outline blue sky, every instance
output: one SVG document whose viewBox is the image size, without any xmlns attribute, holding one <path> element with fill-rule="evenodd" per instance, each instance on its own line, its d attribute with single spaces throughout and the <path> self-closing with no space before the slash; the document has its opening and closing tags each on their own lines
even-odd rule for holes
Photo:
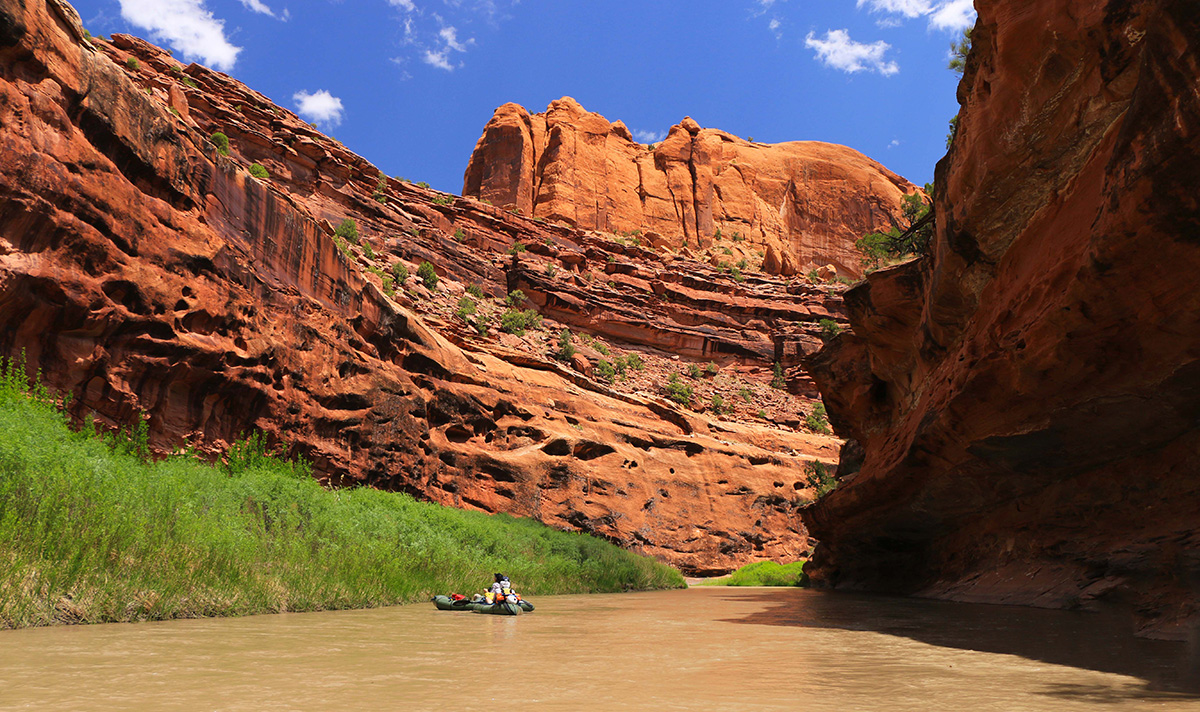
<svg viewBox="0 0 1200 712">
<path fill-rule="evenodd" d="M 949 44 L 975 17 L 970 0 L 611 0 L 607 2 L 556 0 L 76 0 L 75 5 L 92 34 L 128 32 L 173 49 L 175 56 L 222 70 L 318 125 L 386 172 L 458 194 L 473 145 L 496 107 L 511 100 L 537 112 L 564 94 L 612 120 L 620 119 L 646 143 L 657 139 L 684 117 L 758 141 L 823 140 L 852 146 L 920 185 L 932 179 L 934 164 L 943 154 L 948 119 L 956 113 L 956 76 L 946 68 Z"/>
</svg>

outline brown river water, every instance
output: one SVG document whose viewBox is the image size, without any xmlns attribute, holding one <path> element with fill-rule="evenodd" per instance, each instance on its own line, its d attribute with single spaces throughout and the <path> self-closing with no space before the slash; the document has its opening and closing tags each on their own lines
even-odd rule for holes
<svg viewBox="0 0 1200 712">
<path fill-rule="evenodd" d="M 539 598 L 536 612 L 513 618 L 437 610 L 429 603 L 372 610 L 0 631 L 0 710 L 505 710 L 822 710 L 953 711 L 1200 710 L 1200 669 L 1188 644 L 1136 639 L 1118 616 L 871 597 L 786 589 L 695 588 L 684 591 Z"/>
</svg>

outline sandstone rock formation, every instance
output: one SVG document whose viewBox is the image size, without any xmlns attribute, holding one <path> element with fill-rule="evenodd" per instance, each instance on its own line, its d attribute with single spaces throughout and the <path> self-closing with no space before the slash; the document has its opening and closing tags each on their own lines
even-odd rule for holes
<svg viewBox="0 0 1200 712">
<path fill-rule="evenodd" d="M 527 215 L 580 228 L 610 232 L 655 234 L 675 247 L 709 243 L 717 232 L 740 238 L 773 256 L 767 265 L 768 272 L 787 276 L 832 263 L 844 275 L 861 275 L 862 267 L 854 242 L 868 232 L 892 227 L 901 215 L 900 198 L 918 189 L 876 162 L 847 147 L 808 140 L 771 145 L 747 141 L 716 129 L 703 129 L 689 117 L 671 129 L 666 139 L 652 148 L 635 142 L 625 125 L 584 110 L 573 98 L 565 97 L 550 104 L 545 113 L 530 115 L 523 107 L 510 103 L 497 109 L 476 146 L 464 178 L 463 193 Z"/>
<path fill-rule="evenodd" d="M 232 78 L 197 65 L 182 65 L 164 51 L 130 36 L 87 41 L 74 11 L 61 0 L 0 1 L 0 356 L 27 359 L 52 388 L 73 393 L 72 415 L 116 427 L 147 416 L 153 447 L 161 454 L 189 441 L 211 457 L 254 428 L 309 458 L 330 485 L 368 484 L 455 506 L 534 517 L 555 526 L 595 533 L 697 573 L 717 573 L 762 558 L 795 559 L 808 545 L 795 509 L 811 497 L 802 466 L 812 460 L 833 463 L 840 440 L 804 430 L 798 415 L 810 402 L 767 387 L 773 359 L 791 367 L 796 394 L 808 388 L 795 364 L 820 344 L 818 318 L 843 319 L 838 289 L 729 271 L 557 226 L 383 176 L 374 166 Z M 469 284 L 483 289 L 478 309 L 494 318 L 512 286 L 528 290 L 527 304 L 545 309 L 547 330 L 521 337 L 500 333 L 494 320 L 473 329 L 453 313 Z M 554 360 L 547 343 L 566 325 L 622 354 L 641 354 L 646 370 L 610 384 L 586 374 L 609 354 L 585 345 L 579 370 Z M 694 380 L 697 396 L 689 409 L 665 399 L 661 382 L 686 364 L 708 361 L 720 366 L 720 376 Z M 430 290 L 413 275 L 397 284 L 393 266 L 415 267 L 428 260 L 442 279 Z M 358 242 L 344 242 L 332 228 L 348 217 L 358 221 Z M 220 155 L 209 138 L 217 130 L 230 137 L 231 155 Z M 722 387 L 728 403 L 739 390 L 751 395 L 721 409 L 711 406 Z M 270 175 L 257 180 L 247 170 L 256 162 Z"/>
<path fill-rule="evenodd" d="M 979 16 L 968 66 L 958 91 L 962 109 L 954 147 L 938 167 L 937 231 L 931 256 L 874 274 L 845 296 L 854 333 L 842 335 L 813 362 L 837 432 L 850 437 L 840 486 L 802 516 L 820 543 L 812 575 L 829 586 L 906 592 L 965 600 L 1060 606 L 1086 605 L 1104 595 L 1133 602 L 1147 634 L 1179 635 L 1200 601 L 1200 298 L 1194 279 L 1200 271 L 1200 132 L 1200 7 L 1181 0 L 1149 0 L 1133 3 L 1069 0 L 1024 4 L 976 0 Z"/>
</svg>

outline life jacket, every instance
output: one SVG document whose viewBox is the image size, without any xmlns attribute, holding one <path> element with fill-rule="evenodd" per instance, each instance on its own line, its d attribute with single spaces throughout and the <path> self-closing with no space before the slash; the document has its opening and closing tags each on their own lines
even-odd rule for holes
<svg viewBox="0 0 1200 712">
<path fill-rule="evenodd" d="M 450 597 L 452 601 L 457 601 L 464 600 L 465 596 L 455 593 L 450 596 Z"/>
</svg>

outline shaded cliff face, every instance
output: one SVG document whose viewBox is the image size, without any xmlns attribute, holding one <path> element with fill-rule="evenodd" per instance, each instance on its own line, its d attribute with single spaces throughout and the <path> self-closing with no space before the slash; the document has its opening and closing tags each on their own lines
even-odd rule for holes
<svg viewBox="0 0 1200 712">
<path fill-rule="evenodd" d="M 666 139 L 651 149 L 634 141 L 625 125 L 584 110 L 575 100 L 565 97 L 550 104 L 545 113 L 530 115 L 522 106 L 509 103 L 497 109 L 476 146 L 464 178 L 463 194 L 488 200 L 494 205 L 579 228 L 622 233 L 638 231 L 663 238 L 674 247 L 708 245 L 719 229 L 724 236 L 739 235 L 747 247 L 770 253 L 766 268 L 773 274 L 793 275 L 832 263 L 842 275 L 861 275 L 861 257 L 853 242 L 870 232 L 891 227 L 901 217 L 901 197 L 917 190 L 912 184 L 863 155 L 847 147 L 820 142 L 754 143 L 719 130 L 703 129 L 689 117 L 671 129 Z"/>
<path fill-rule="evenodd" d="M 802 516 L 820 543 L 814 577 L 830 586 L 910 592 L 967 600 L 1071 606 L 1108 594 L 1133 600 L 1149 633 L 1168 634 L 1196 611 L 1200 586 L 1200 419 L 1200 294 L 1194 286 L 1200 263 L 1200 211 L 1195 187 L 1200 176 L 1200 8 L 1193 2 L 1162 0 L 1126 3 L 1068 0 L 1029 4 L 979 0 L 974 46 L 960 90 L 960 130 L 952 150 L 938 167 L 937 233 L 931 257 L 877 273 L 845 296 L 855 334 L 842 336 L 812 362 L 838 432 L 861 444 L 862 469 L 844 475 L 841 486 Z"/>
<path fill-rule="evenodd" d="M 370 484 L 453 506 L 530 516 L 562 528 L 590 531 L 696 573 L 716 573 L 762 558 L 795 559 L 808 545 L 794 511 L 812 496 L 801 472 L 808 461 L 834 462 L 840 441 L 802 427 L 810 387 L 795 364 L 820 346 L 819 318 L 843 320 L 839 287 L 748 274 L 742 279 L 669 251 L 625 245 L 379 175 L 377 168 L 235 80 L 197 65 L 181 65 L 165 52 L 129 36 L 87 42 L 74 10 L 60 0 L 0 0 L 0 312 L 0 355 L 27 359 L 53 388 L 74 393 L 72 415 L 114 426 L 147 416 L 153 448 L 162 454 L 188 441 L 212 457 L 256 427 L 312 460 L 320 476 L 334 485 Z M 520 337 L 498 330 L 504 299 L 513 286 L 528 291 L 521 308 L 543 307 L 546 328 Z M 685 379 L 696 391 L 689 409 L 665 398 L 668 375 L 711 360 L 718 373 Z M 646 364 L 609 383 L 593 370 L 631 354 Z M 552 356 L 563 325 L 576 329 L 577 356 L 565 364 Z M 768 387 L 775 358 L 790 366 L 792 394 Z M 454 313 L 472 284 L 484 293 L 469 324 Z M 333 232 L 346 217 L 356 220 L 359 240 L 347 243 Z M 440 282 L 428 288 L 414 274 L 424 260 L 434 265 Z M 217 130 L 229 136 L 232 153 L 220 156 L 208 137 Z M 270 172 L 265 180 L 249 176 L 255 161 Z M 397 282 L 396 263 L 414 275 Z"/>
</svg>

